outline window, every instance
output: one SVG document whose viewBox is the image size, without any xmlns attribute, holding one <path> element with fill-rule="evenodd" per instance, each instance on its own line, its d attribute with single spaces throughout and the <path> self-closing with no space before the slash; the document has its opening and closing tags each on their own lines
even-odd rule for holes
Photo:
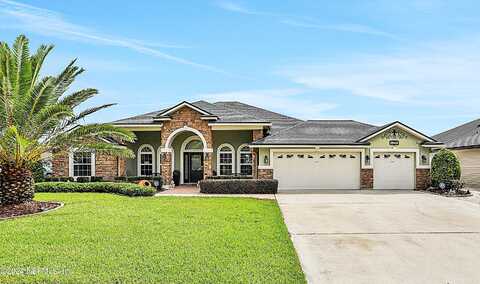
<svg viewBox="0 0 480 284">
<path fill-rule="evenodd" d="M 148 145 L 144 145 L 139 148 L 138 153 L 137 161 L 138 163 L 138 174 L 141 176 L 152 176 L 154 171 L 153 167 L 154 163 L 154 151 L 152 146 Z"/>
<path fill-rule="evenodd" d="M 219 175 L 232 175 L 233 173 L 234 157 L 234 150 L 232 146 L 228 144 L 223 144 L 219 146 L 217 153 L 217 171 Z"/>
<path fill-rule="evenodd" d="M 200 140 L 193 140 L 189 142 L 188 142 L 186 146 L 185 145 L 185 150 L 202 150 L 203 148 L 203 142 Z"/>
<path fill-rule="evenodd" d="M 73 168 L 73 177 L 89 177 L 93 175 L 94 175 L 92 167 L 92 153 L 88 152 L 74 152 L 72 156 Z"/>
<path fill-rule="evenodd" d="M 241 176 L 242 175 L 252 175 L 253 171 L 253 159 L 251 151 L 248 145 L 242 145 L 239 147 L 238 154 L 238 170 Z"/>
</svg>

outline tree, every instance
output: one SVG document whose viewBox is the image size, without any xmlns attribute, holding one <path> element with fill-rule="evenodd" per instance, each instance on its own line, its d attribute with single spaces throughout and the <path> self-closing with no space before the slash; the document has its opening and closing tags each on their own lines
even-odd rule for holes
<svg viewBox="0 0 480 284">
<path fill-rule="evenodd" d="M 108 104 L 76 111 L 80 104 L 98 94 L 97 90 L 92 88 L 84 89 L 66 94 L 73 82 L 84 70 L 76 65 L 76 59 L 70 62 L 61 73 L 56 76 L 41 76 L 41 72 L 44 61 L 53 48 L 53 45 L 41 45 L 34 54 L 30 55 L 28 39 L 23 35 L 19 35 L 11 48 L 4 42 L 0 42 L 0 180 L 2 184 L 0 190 L 0 204 L 16 204 L 32 200 L 34 193 L 34 182 L 32 176 L 32 167 L 42 159 L 42 154 L 49 153 L 56 155 L 63 155 L 74 149 L 92 151 L 122 157 L 133 157 L 133 152 L 121 144 L 134 141 L 135 137 L 132 132 L 109 124 L 81 124 L 84 118 L 98 111 L 109 107 L 114 104 Z M 112 138 L 120 143 L 108 143 Z"/>
<path fill-rule="evenodd" d="M 440 183 L 444 183 L 448 185 L 454 180 L 460 179 L 461 174 L 461 170 L 459 161 L 454 153 L 446 149 L 442 149 L 437 153 L 434 156 L 432 160 L 432 170 L 431 174 L 432 180 L 432 184 L 437 187 Z"/>
</svg>

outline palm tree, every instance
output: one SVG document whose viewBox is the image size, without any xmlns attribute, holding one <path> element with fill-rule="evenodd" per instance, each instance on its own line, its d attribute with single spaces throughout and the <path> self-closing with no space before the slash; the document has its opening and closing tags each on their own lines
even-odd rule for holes
<svg viewBox="0 0 480 284">
<path fill-rule="evenodd" d="M 47 56 L 53 50 L 53 45 L 41 45 L 34 55 L 30 55 L 28 39 L 23 35 L 19 35 L 11 48 L 4 42 L 0 42 L 0 199 L 0 204 L 16 204 L 32 200 L 34 193 L 34 182 L 32 177 L 31 168 L 34 164 L 42 160 L 43 154 L 63 155 L 73 149 L 95 151 L 101 153 L 123 157 L 133 157 L 133 152 L 120 144 L 124 142 L 132 142 L 136 139 L 132 132 L 107 124 L 80 124 L 86 116 L 113 105 L 107 104 L 79 111 L 75 111 L 80 104 L 99 93 L 96 89 L 89 88 L 65 94 L 78 75 L 85 70 L 75 65 L 76 60 L 71 61 L 59 75 L 41 77 L 42 66 Z M 118 144 L 109 143 L 110 139 L 118 140 Z"/>
</svg>

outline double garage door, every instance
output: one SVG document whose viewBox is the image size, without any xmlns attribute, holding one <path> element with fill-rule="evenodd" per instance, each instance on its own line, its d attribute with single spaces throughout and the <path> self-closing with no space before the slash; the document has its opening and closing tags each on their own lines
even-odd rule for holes
<svg viewBox="0 0 480 284">
<path fill-rule="evenodd" d="M 360 153 L 338 152 L 275 152 L 273 156 L 274 178 L 279 180 L 279 190 L 292 190 L 313 189 L 317 190 L 328 189 L 360 189 L 360 181 L 361 157 Z M 414 189 L 415 177 L 414 159 L 413 154 L 377 153 L 373 160 L 374 174 L 374 189 Z"/>
<path fill-rule="evenodd" d="M 280 153 L 274 153 L 273 157 L 274 173 L 274 178 L 279 180 L 279 189 L 286 190 L 309 189 L 358 189 L 360 186 L 360 153 L 354 153 L 330 152 L 326 153 L 308 152 L 297 153 L 293 152 L 284 152 Z"/>
</svg>

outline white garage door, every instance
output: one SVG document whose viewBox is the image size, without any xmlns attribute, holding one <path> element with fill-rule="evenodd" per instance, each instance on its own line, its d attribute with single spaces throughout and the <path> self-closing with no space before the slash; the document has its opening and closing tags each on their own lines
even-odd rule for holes
<svg viewBox="0 0 480 284">
<path fill-rule="evenodd" d="M 294 152 L 276 152 L 273 156 L 274 178 L 279 180 L 279 189 L 284 190 L 309 189 L 359 189 L 360 185 L 360 153 L 318 153 L 306 152 L 302 153 Z"/>
<path fill-rule="evenodd" d="M 373 166 L 374 164 L 374 189 L 414 189 L 415 185 L 415 166 L 414 168 L 415 158 L 414 153 L 376 153 L 374 156 Z"/>
</svg>

